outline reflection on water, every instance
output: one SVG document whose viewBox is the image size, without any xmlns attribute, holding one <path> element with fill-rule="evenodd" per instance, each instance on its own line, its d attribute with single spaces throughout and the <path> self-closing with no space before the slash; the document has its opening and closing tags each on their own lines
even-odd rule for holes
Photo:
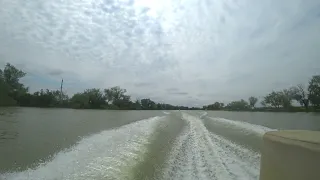
<svg viewBox="0 0 320 180">
<path fill-rule="evenodd" d="M 3 130 L 5 129 L 0 129 L 0 143 L 5 142 L 4 140 L 15 139 L 18 135 L 20 133 L 16 132 L 12 132 Z"/>
<path fill-rule="evenodd" d="M 15 110 L 13 109 L 0 109 L 0 117 L 2 116 L 9 117 L 7 116 L 11 116 L 16 112 L 12 110 Z M 1 121 L 2 120 L 6 120 L 6 118 L 0 118 Z"/>
<path fill-rule="evenodd" d="M 10 140 L 16 139 L 18 137 L 19 133 L 14 127 L 17 122 L 17 121 L 14 117 L 15 113 L 19 110 L 16 108 L 0 108 L 0 144 L 3 144 L 9 141 Z M 1 145 L 0 147 L 1 149 Z"/>
</svg>

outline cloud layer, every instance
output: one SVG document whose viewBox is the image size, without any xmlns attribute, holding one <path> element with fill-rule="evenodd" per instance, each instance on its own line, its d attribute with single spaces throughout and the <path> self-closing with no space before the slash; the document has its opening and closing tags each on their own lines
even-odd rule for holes
<svg viewBox="0 0 320 180">
<path fill-rule="evenodd" d="M 201 105 L 218 101 L 226 102 L 243 98 L 245 99 L 252 95 L 260 97 L 270 91 L 287 87 L 299 83 L 306 83 L 311 76 L 320 72 L 320 2 L 316 0 L 288 0 L 280 1 L 272 0 L 262 1 L 246 0 L 242 1 L 232 0 L 185 0 L 181 1 L 165 0 L 89 0 L 49 1 L 35 0 L 31 1 L 15 0 L 0 1 L 0 65 L 9 62 L 28 71 L 28 76 L 23 80 L 34 90 L 41 88 L 58 88 L 61 77 L 65 78 L 65 87 L 69 94 L 91 87 L 106 88 L 118 85 L 128 90 L 134 98 L 148 97 L 158 101 L 186 105 Z"/>
</svg>

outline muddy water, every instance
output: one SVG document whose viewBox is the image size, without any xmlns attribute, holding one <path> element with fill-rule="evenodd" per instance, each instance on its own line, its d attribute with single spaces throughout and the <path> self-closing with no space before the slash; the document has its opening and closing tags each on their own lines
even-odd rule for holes
<svg viewBox="0 0 320 180">
<path fill-rule="evenodd" d="M 82 111 L 59 109 L 14 108 L 12 109 L 1 109 L 6 113 L 0 117 L 1 132 L 0 145 L 1 168 L 0 179 L 99 179 L 179 179 L 184 180 L 205 179 L 258 179 L 259 171 L 261 140 L 264 132 L 283 129 L 284 125 L 277 127 L 279 122 L 266 126 L 258 117 L 255 124 L 252 120 L 233 119 L 226 117 L 231 114 L 212 114 L 215 112 L 193 111 Z M 305 121 L 301 129 L 317 128 L 311 114 Z M 287 129 L 294 129 L 289 119 Z M 276 121 L 273 114 L 271 121 Z M 262 114 L 260 119 L 266 114 Z"/>
</svg>

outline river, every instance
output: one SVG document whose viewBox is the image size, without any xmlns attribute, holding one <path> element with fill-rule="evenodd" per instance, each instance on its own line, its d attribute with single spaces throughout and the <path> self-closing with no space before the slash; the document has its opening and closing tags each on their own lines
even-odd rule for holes
<svg viewBox="0 0 320 180">
<path fill-rule="evenodd" d="M 46 179 L 50 180 L 59 179 L 77 180 L 88 179 L 137 179 L 178 180 L 215 179 L 219 180 L 232 179 L 259 179 L 260 150 L 262 145 L 262 137 L 265 132 L 283 129 L 297 129 L 320 130 L 320 115 L 311 113 L 281 113 L 247 112 L 201 111 L 117 111 L 95 110 L 52 109 L 30 108 L 2 108 L 0 118 L 0 179 L 10 180 L 37 179 Z"/>
</svg>

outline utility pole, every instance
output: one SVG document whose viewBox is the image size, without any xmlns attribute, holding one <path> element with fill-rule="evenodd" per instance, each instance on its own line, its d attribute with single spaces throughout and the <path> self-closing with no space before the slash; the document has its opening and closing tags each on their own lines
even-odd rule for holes
<svg viewBox="0 0 320 180">
<path fill-rule="evenodd" d="M 60 90 L 60 104 L 62 104 L 62 99 L 63 93 L 62 88 L 63 90 L 63 78 L 62 78 Z"/>
</svg>

